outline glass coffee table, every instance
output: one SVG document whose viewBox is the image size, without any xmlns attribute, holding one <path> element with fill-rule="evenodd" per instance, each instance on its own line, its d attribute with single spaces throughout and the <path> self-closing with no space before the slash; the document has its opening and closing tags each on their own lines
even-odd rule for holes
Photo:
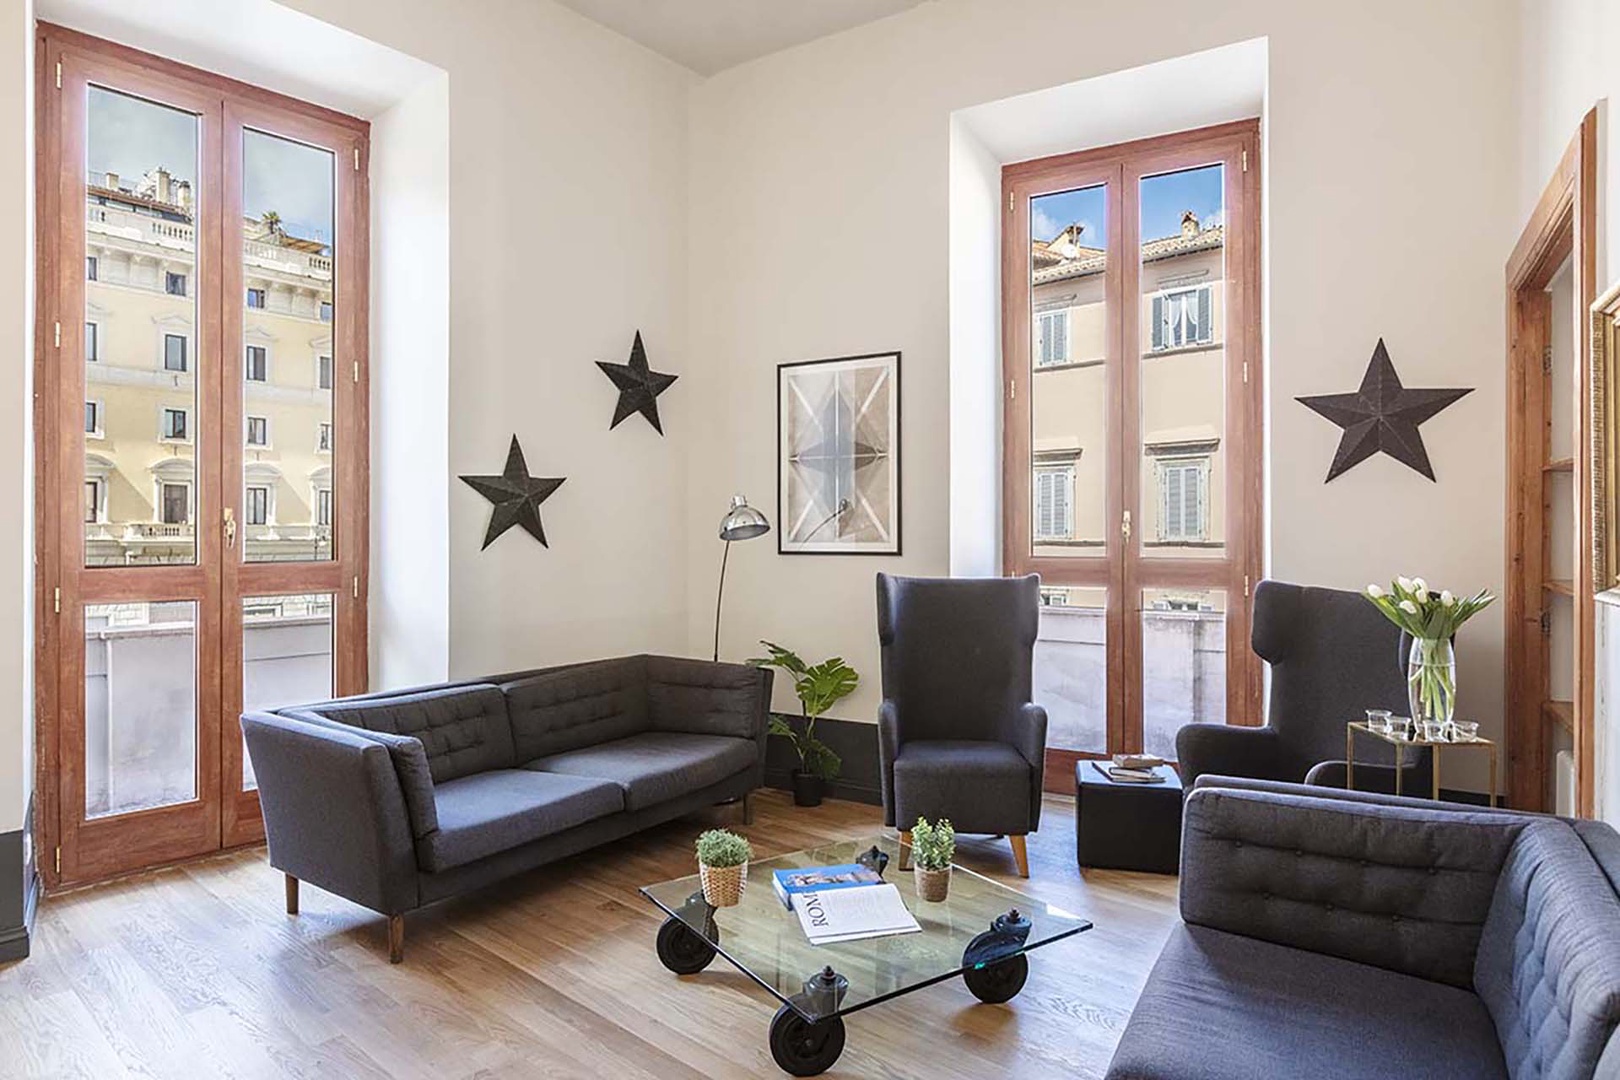
<svg viewBox="0 0 1620 1080">
<path fill-rule="evenodd" d="M 814 1076 L 831 1067 L 844 1048 L 844 1015 L 960 975 L 973 994 L 986 1003 L 1006 1003 L 1022 989 L 1028 974 L 1027 951 L 1092 929 L 1091 922 L 955 865 L 947 900 L 935 904 L 918 899 L 910 871 L 900 871 L 898 839 L 886 836 L 839 842 L 751 863 L 741 904 L 716 910 L 704 901 L 697 874 L 641 888 L 642 893 L 669 916 L 658 931 L 656 953 L 666 968 L 682 976 L 700 972 L 719 954 L 782 1003 L 770 1025 L 769 1044 L 777 1065 L 793 1076 Z M 897 886 L 922 932 L 821 945 L 808 942 L 795 915 L 783 906 L 772 889 L 774 870 L 847 864 L 866 861 Z"/>
</svg>

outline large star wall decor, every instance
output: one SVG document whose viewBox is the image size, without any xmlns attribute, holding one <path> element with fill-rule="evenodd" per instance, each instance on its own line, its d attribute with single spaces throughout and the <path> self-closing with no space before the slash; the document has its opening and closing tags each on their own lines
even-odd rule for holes
<svg viewBox="0 0 1620 1080">
<path fill-rule="evenodd" d="M 641 413 L 659 434 L 663 434 L 657 406 L 657 397 L 677 380 L 679 376 L 651 371 L 639 329 L 635 336 L 628 364 L 620 364 L 597 361 L 597 365 L 619 390 L 619 396 L 610 430 L 616 427 L 632 413 Z"/>
<path fill-rule="evenodd" d="M 488 476 L 467 475 L 459 477 L 494 505 L 481 549 L 487 549 L 493 541 L 515 525 L 520 526 L 543 545 L 549 547 L 539 514 L 539 505 L 564 483 L 566 478 L 538 478 L 530 475 L 518 439 L 513 435 L 503 474 Z"/>
<path fill-rule="evenodd" d="M 1330 481 L 1380 450 L 1433 481 L 1435 477 L 1418 426 L 1473 390 L 1471 389 L 1409 389 L 1403 386 L 1389 357 L 1383 339 L 1379 340 L 1357 393 L 1296 397 L 1299 401 L 1344 430 L 1325 481 Z"/>
</svg>

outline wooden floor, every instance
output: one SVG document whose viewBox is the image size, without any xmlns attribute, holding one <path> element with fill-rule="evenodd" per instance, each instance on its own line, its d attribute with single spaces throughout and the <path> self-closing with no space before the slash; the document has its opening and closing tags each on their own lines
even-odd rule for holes
<svg viewBox="0 0 1620 1080">
<path fill-rule="evenodd" d="M 779 1076 L 765 1040 L 775 1001 L 721 959 L 701 975 L 677 978 L 659 966 L 652 945 L 660 917 L 635 886 L 692 872 L 691 839 L 700 827 L 739 821 L 735 808 L 715 809 L 407 917 L 406 962 L 387 963 L 384 919 L 307 885 L 299 917 L 284 914 L 282 876 L 270 869 L 260 847 L 50 898 L 40 911 L 30 960 L 0 968 L 0 1075 L 50 1077 L 609 1077 L 613 1080 L 685 1080 Z M 1096 930 L 1035 952 L 1027 987 L 1009 1006 L 982 1006 L 954 979 L 852 1015 L 844 1055 L 828 1077 L 1100 1077 L 1149 968 L 1176 917 L 1174 878 L 1076 869 L 1072 801 L 1051 797 L 1039 833 L 1030 838 L 1031 893 L 1093 919 Z M 843 802 L 803 811 L 775 792 L 757 795 L 755 822 L 745 830 L 762 856 L 874 831 L 882 820 L 876 808 Z M 959 862 L 1006 880 L 1016 880 L 1007 842 L 968 840 L 959 845 Z"/>
</svg>

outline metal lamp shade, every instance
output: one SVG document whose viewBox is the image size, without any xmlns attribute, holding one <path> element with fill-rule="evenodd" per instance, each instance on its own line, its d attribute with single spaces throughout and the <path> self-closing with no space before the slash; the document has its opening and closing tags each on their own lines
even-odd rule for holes
<svg viewBox="0 0 1620 1080">
<path fill-rule="evenodd" d="M 721 522 L 718 533 L 719 537 L 727 542 L 751 539 L 769 532 L 771 525 L 763 513 L 749 505 L 742 494 L 732 496 L 730 507 Z"/>
</svg>

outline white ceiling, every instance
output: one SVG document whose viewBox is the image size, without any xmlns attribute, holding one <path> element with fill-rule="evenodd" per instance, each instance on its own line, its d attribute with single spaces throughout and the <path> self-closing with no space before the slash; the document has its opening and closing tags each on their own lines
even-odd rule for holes
<svg viewBox="0 0 1620 1080">
<path fill-rule="evenodd" d="M 907 10 L 926 0 L 559 0 L 562 4 L 676 62 L 705 76 L 765 55 Z"/>
</svg>

